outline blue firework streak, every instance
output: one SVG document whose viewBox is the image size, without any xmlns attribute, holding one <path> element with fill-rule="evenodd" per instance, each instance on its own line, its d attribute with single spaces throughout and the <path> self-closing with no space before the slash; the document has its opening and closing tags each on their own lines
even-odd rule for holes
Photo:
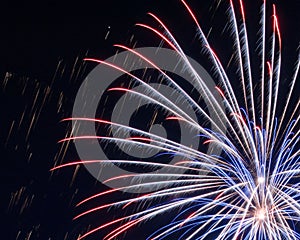
<svg viewBox="0 0 300 240">
<path fill-rule="evenodd" d="M 290 82 L 285 104 L 280 116 L 276 117 L 280 89 L 281 53 L 282 44 L 275 6 L 273 6 L 271 43 L 268 48 L 266 28 L 267 22 L 266 3 L 264 2 L 261 10 L 260 51 L 260 90 L 259 99 L 255 98 L 245 13 L 242 1 L 236 6 L 230 1 L 228 10 L 231 33 L 234 43 L 234 54 L 237 64 L 237 75 L 241 82 L 242 101 L 238 100 L 225 69 L 210 45 L 190 7 L 182 0 L 183 5 L 190 15 L 197 27 L 200 43 L 212 63 L 219 80 L 219 86 L 214 89 L 222 98 L 227 109 L 223 110 L 212 91 L 196 72 L 178 43 L 164 23 L 155 14 L 149 14 L 162 27 L 163 32 L 144 24 L 137 24 L 159 36 L 169 47 L 177 52 L 189 72 L 203 91 L 203 97 L 210 105 L 227 131 L 220 126 L 169 76 L 151 61 L 133 49 L 121 45 L 117 46 L 138 56 L 142 61 L 146 61 L 164 77 L 169 85 L 173 86 L 189 102 L 199 115 L 206 119 L 218 131 L 213 131 L 196 122 L 175 104 L 138 77 L 111 63 L 93 59 L 88 60 L 107 65 L 128 75 L 148 89 L 145 94 L 122 87 L 113 87 L 109 91 L 121 91 L 144 99 L 165 109 L 169 114 L 168 120 L 180 121 L 201 133 L 198 137 L 206 137 L 205 143 L 213 143 L 216 148 L 221 148 L 223 153 L 217 156 L 202 152 L 142 130 L 104 120 L 79 117 L 65 120 L 90 121 L 109 126 L 120 131 L 129 131 L 137 135 L 136 137 L 122 138 L 103 136 L 92 137 L 103 141 L 119 143 L 130 146 L 139 146 L 157 149 L 171 156 L 182 156 L 183 160 L 175 165 L 154 162 L 123 160 L 96 160 L 84 161 L 85 164 L 102 163 L 129 164 L 141 166 L 164 167 L 170 168 L 170 172 L 157 174 L 159 180 L 139 183 L 139 179 L 152 179 L 153 173 L 132 174 L 111 179 L 106 181 L 122 181 L 125 177 L 134 180 L 132 185 L 106 191 L 90 197 L 78 204 L 81 205 L 93 199 L 118 191 L 143 188 L 162 185 L 164 188 L 144 195 L 96 207 L 80 214 L 76 218 L 98 211 L 113 207 L 125 208 L 131 205 L 148 203 L 153 205 L 149 208 L 141 207 L 135 212 L 102 225 L 84 234 L 79 240 L 111 226 L 119 225 L 104 238 L 108 240 L 113 239 L 143 222 L 171 211 L 179 212 L 174 220 L 154 232 L 148 239 L 165 239 L 180 232 L 180 239 L 222 239 L 300 239 L 295 224 L 300 220 L 299 155 L 299 110 L 300 100 L 291 106 L 299 70 L 299 59 L 296 65 L 295 72 Z M 90 139 L 91 136 L 72 136 L 61 141 Z M 83 162 L 72 162 L 53 169 L 79 164 Z M 177 174 L 175 170 L 187 171 L 183 174 Z M 162 202 L 158 205 L 154 204 L 158 198 Z"/>
</svg>

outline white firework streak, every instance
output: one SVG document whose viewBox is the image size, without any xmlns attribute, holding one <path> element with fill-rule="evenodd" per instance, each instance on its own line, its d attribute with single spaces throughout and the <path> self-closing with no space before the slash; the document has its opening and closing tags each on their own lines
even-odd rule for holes
<svg viewBox="0 0 300 240">
<path fill-rule="evenodd" d="M 64 167 L 81 164 L 107 163 L 168 168 L 171 172 L 156 174 L 157 181 L 139 183 L 140 179 L 150 179 L 154 175 L 150 173 L 139 173 L 116 177 L 106 181 L 121 181 L 125 178 L 132 178 L 136 183 L 96 194 L 78 203 L 81 205 L 91 200 L 122 190 L 145 188 L 163 185 L 164 188 L 144 195 L 99 206 L 82 213 L 74 218 L 79 218 L 88 214 L 113 207 L 125 208 L 133 204 L 151 203 L 153 207 L 144 209 L 99 226 L 78 238 L 82 239 L 105 228 L 120 224 L 103 239 L 109 240 L 114 239 L 142 222 L 171 211 L 178 212 L 176 218 L 165 226 L 155 231 L 148 239 L 165 239 L 180 231 L 181 239 L 204 239 L 212 236 L 216 239 L 300 239 L 300 235 L 294 226 L 300 219 L 300 189 L 298 181 L 300 172 L 299 127 L 300 116 L 299 112 L 300 98 L 293 107 L 291 103 L 298 76 L 300 62 L 298 58 L 284 107 L 280 118 L 276 117 L 279 91 L 281 62 L 281 38 L 275 6 L 273 6 L 271 49 L 267 53 L 266 18 L 266 2 L 264 1 L 261 12 L 261 24 L 259 49 L 261 61 L 260 103 L 256 107 L 255 100 L 245 14 L 242 1 L 239 1 L 238 14 L 232 0 L 228 9 L 231 31 L 234 43 L 234 54 L 237 64 L 237 70 L 243 93 L 243 103 L 238 100 L 221 61 L 211 47 L 194 14 L 186 2 L 181 0 L 185 8 L 196 25 L 201 46 L 209 58 L 220 81 L 216 89 L 222 97 L 226 108 L 225 112 L 211 90 L 196 72 L 178 43 L 164 23 L 154 14 L 148 13 L 162 28 L 163 32 L 144 24 L 137 24 L 159 36 L 171 49 L 176 51 L 201 91 L 201 95 L 218 117 L 218 123 L 208 115 L 200 105 L 166 73 L 153 62 L 133 49 L 120 45 L 115 46 L 134 54 L 157 70 L 172 87 L 181 94 L 196 111 L 200 115 L 218 131 L 212 131 L 202 126 L 167 97 L 135 75 L 111 63 L 94 59 L 87 60 L 107 65 L 124 73 L 146 88 L 147 92 L 143 93 L 120 87 L 108 89 L 112 91 L 120 91 L 145 100 L 162 108 L 169 114 L 168 120 L 181 121 L 207 138 L 206 143 L 212 143 L 223 150 L 223 156 L 214 156 L 145 131 L 105 120 L 89 118 L 69 118 L 64 121 L 89 121 L 108 126 L 117 131 L 130 132 L 142 137 L 121 138 L 102 136 L 72 136 L 61 141 L 69 141 L 95 138 L 102 141 L 113 142 L 127 146 L 140 146 L 144 148 L 155 149 L 169 154 L 182 156 L 182 161 L 175 165 L 144 161 L 118 160 L 90 160 L 68 163 L 52 168 L 55 170 Z M 175 174 L 171 170 L 185 170 L 186 174 Z M 222 130 L 220 123 L 228 129 L 227 133 Z M 260 119 L 259 125 L 256 117 L 257 111 Z M 164 199 L 176 196 L 172 201 Z M 240 15 L 242 24 L 237 24 Z M 158 200 L 163 201 L 158 205 L 154 204 Z M 294 110 L 286 116 L 292 106 Z"/>
</svg>

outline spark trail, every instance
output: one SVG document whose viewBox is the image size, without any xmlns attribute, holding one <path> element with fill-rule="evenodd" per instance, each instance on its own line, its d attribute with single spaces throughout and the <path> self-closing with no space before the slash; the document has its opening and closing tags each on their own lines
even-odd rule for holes
<svg viewBox="0 0 300 240">
<path fill-rule="evenodd" d="M 261 64 L 258 70 L 252 68 L 246 20 L 247 16 L 242 0 L 235 4 L 231 0 L 228 7 L 230 28 L 234 49 L 233 55 L 236 62 L 236 72 L 241 85 L 242 99 L 238 98 L 226 69 L 206 37 L 193 11 L 185 1 L 181 0 L 183 6 L 197 28 L 197 35 L 200 45 L 205 51 L 218 79 L 218 87 L 211 90 L 193 67 L 177 40 L 160 18 L 149 12 L 149 16 L 160 26 L 159 30 L 146 24 L 136 24 L 156 35 L 171 49 L 176 52 L 201 91 L 201 95 L 214 112 L 218 119 L 214 119 L 170 76 L 157 66 L 154 62 L 133 49 L 122 45 L 115 46 L 130 52 L 149 64 L 162 75 L 166 82 L 182 95 L 188 104 L 192 106 L 195 112 L 216 128 L 215 132 L 197 122 L 167 97 L 139 77 L 114 64 L 90 58 L 86 60 L 107 65 L 127 75 L 147 90 L 144 94 L 125 87 L 112 87 L 109 91 L 125 92 L 131 96 L 143 99 L 164 109 L 168 114 L 167 121 L 179 121 L 196 131 L 205 139 L 204 144 L 211 144 L 222 149 L 222 154 L 216 156 L 139 129 L 106 120 L 81 117 L 69 118 L 64 121 L 89 121 L 102 126 L 108 126 L 116 131 L 129 132 L 135 136 L 127 138 L 104 136 L 71 136 L 61 141 L 85 141 L 95 137 L 98 141 L 118 143 L 128 147 L 135 146 L 158 150 L 161 154 L 181 156 L 182 160 L 175 165 L 148 161 L 94 159 L 69 163 L 52 168 L 54 170 L 80 164 L 98 164 L 114 163 L 120 165 L 136 165 L 142 168 L 146 166 L 155 168 L 166 167 L 170 172 L 156 174 L 156 181 L 150 181 L 154 175 L 150 173 L 138 173 L 115 177 L 106 181 L 121 181 L 126 178 L 132 178 L 131 185 L 98 193 L 77 204 L 82 205 L 90 201 L 115 192 L 160 186 L 164 187 L 146 194 L 115 202 L 108 203 L 88 210 L 75 217 L 76 219 L 114 207 L 124 209 L 133 205 L 138 206 L 138 210 L 93 229 L 78 238 L 81 239 L 115 225 L 113 230 L 105 236 L 104 240 L 112 240 L 146 221 L 156 217 L 161 217 L 170 212 L 177 212 L 177 216 L 163 227 L 158 228 L 149 236 L 149 240 L 166 239 L 180 233 L 180 239 L 211 239 L 212 235 L 216 240 L 231 239 L 300 239 L 296 224 L 300 219 L 299 154 L 299 117 L 300 98 L 294 103 L 300 63 L 298 58 L 285 101 L 284 107 L 279 116 L 278 111 L 282 62 L 282 42 L 276 8 L 272 6 L 272 17 L 268 17 L 267 10 L 268 4 L 264 0 L 261 11 L 259 53 Z M 260 72 L 260 94 L 257 100 L 255 93 L 253 71 Z M 223 98 L 221 103 L 215 98 L 213 90 Z M 269 36 L 266 29 L 271 22 L 272 32 Z M 177 174 L 176 170 L 185 170 L 184 174 Z M 147 202 L 152 207 L 145 207 Z M 223 111 L 222 104 L 227 107 Z M 225 125 L 226 131 L 222 130 Z"/>
</svg>

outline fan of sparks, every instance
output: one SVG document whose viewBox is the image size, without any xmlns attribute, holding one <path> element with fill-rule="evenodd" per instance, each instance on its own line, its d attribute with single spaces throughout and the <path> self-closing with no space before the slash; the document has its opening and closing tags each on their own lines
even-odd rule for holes
<svg viewBox="0 0 300 240">
<path fill-rule="evenodd" d="M 157 181 L 141 182 L 137 180 L 151 178 L 150 173 L 139 173 L 106 180 L 110 181 L 122 181 L 122 178 L 131 178 L 135 180 L 132 185 L 99 193 L 81 201 L 79 205 L 119 191 L 163 185 L 162 189 L 99 206 L 82 213 L 74 218 L 81 218 L 86 215 L 114 208 L 123 210 L 125 215 L 86 232 L 79 239 L 113 228 L 104 238 L 106 240 L 119 239 L 128 231 L 133 231 L 136 227 L 150 219 L 162 217 L 171 212 L 177 214 L 173 220 L 155 229 L 148 239 L 175 239 L 202 239 L 300 239 L 296 224 L 300 219 L 299 154 L 299 122 L 300 118 L 299 111 L 300 100 L 295 98 L 299 96 L 296 90 L 299 67 L 299 58 L 297 59 L 294 70 L 287 80 L 288 90 L 284 97 L 279 97 L 281 83 L 284 79 L 281 75 L 281 52 L 282 44 L 279 25 L 275 7 L 263 2 L 260 12 L 261 17 L 258 43 L 260 67 L 255 70 L 251 68 L 251 53 L 248 42 L 247 21 L 242 1 L 228 3 L 228 15 L 233 46 L 237 78 L 243 98 L 238 98 L 226 69 L 212 48 L 193 11 L 185 1 L 181 0 L 183 6 L 197 28 L 197 38 L 214 69 L 218 84 L 214 89 L 222 98 L 225 110 L 220 105 L 204 82 L 191 65 L 181 47 L 165 24 L 154 14 L 148 13 L 160 26 L 160 30 L 144 24 L 136 24 L 158 36 L 171 49 L 176 51 L 188 70 L 204 93 L 202 97 L 208 102 L 223 126 L 218 125 L 200 105 L 189 97 L 189 93 L 176 84 L 174 80 L 147 58 L 140 56 L 141 60 L 147 61 L 179 92 L 186 98 L 188 103 L 217 131 L 213 131 L 195 121 L 159 92 L 146 83 L 142 83 L 148 87 L 148 94 L 142 94 L 123 87 L 109 89 L 129 93 L 148 100 L 163 107 L 168 113 L 170 121 L 179 121 L 198 131 L 200 136 L 205 138 L 204 144 L 211 144 L 222 149 L 222 154 L 215 156 L 144 131 L 101 119 L 75 118 L 64 119 L 68 121 L 90 121 L 123 130 L 133 132 L 140 136 L 124 139 L 105 136 L 99 136 L 99 141 L 118 142 L 129 145 L 149 146 L 158 149 L 165 154 L 182 156 L 182 161 L 174 166 L 164 163 L 124 160 L 111 160 L 114 164 L 131 164 L 139 166 L 170 167 L 170 173 L 161 174 Z M 115 65 L 95 59 L 86 59 L 123 71 L 139 83 L 143 80 Z M 110 160 L 96 160 L 74 162 L 58 166 L 53 169 L 80 164 L 86 164 L 98 162 L 104 164 Z M 79 141 L 90 136 L 72 136 L 61 141 Z M 139 56 L 139 54 L 134 49 L 121 45 L 116 46 Z M 124 209 L 132 205 L 139 206 L 129 214 Z M 171 171 L 177 168 L 186 172 L 179 175 Z M 253 79 L 253 71 L 257 72 L 260 79 Z M 282 110 L 278 111 L 278 105 L 283 105 Z M 273 29 L 268 34 L 267 27 Z M 269 17 L 268 8 L 272 13 Z M 254 82 L 259 84 L 254 88 Z"/>
</svg>

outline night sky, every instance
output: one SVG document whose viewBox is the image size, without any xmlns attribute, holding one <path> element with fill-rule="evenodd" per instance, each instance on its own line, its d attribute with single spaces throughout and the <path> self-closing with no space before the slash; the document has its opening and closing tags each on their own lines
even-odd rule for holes
<svg viewBox="0 0 300 240">
<path fill-rule="evenodd" d="M 94 206 L 126 197 L 122 193 L 92 202 L 87 206 L 75 208 L 76 204 L 89 195 L 108 189 L 99 183 L 83 168 L 70 167 L 52 173 L 48 171 L 56 164 L 79 160 L 72 142 L 68 145 L 57 142 L 69 134 L 70 126 L 65 122 L 60 122 L 63 118 L 70 117 L 74 100 L 78 89 L 87 74 L 94 68 L 96 64 L 83 62 L 83 57 L 91 57 L 105 59 L 113 55 L 117 51 L 113 44 L 120 43 L 131 46 L 159 46 L 160 40 L 150 32 L 135 26 L 138 21 L 156 26 L 146 12 L 154 12 L 163 19 L 180 42 L 188 55 L 202 62 L 206 62 L 197 52 L 195 36 L 195 27 L 180 2 L 175 0 L 155 1 L 146 0 L 140 1 L 122 1 L 118 0 L 102 1 L 63 1 L 49 0 L 36 2 L 28 1 L 5 1 L 0 2 L 0 26 L 1 30 L 0 51 L 0 100 L 1 112 L 0 116 L 1 182 L 0 206 L 3 218 L 1 225 L 1 239 L 6 240 L 40 239 L 65 240 L 75 239 L 89 229 L 107 221 L 118 214 L 112 209 L 109 213 L 103 212 L 76 220 L 72 220 L 77 214 Z M 285 62 L 283 73 L 290 76 L 297 56 L 296 51 L 300 37 L 299 0 L 276 0 L 283 41 Z M 211 26 L 222 29 L 224 25 L 224 14 L 220 11 L 215 12 L 209 9 L 214 1 L 187 1 L 195 11 L 206 34 Z M 157 226 L 163 226 L 165 219 L 156 219 L 147 223 L 145 227 L 139 228 L 118 239 L 133 239 L 142 240 Z M 228 49 L 217 35 L 217 30 L 212 33 L 211 39 L 221 57 L 227 59 L 229 55 Z M 258 12 L 259 1 L 245 1 L 246 12 L 255 17 Z M 252 43 L 256 41 L 256 25 L 249 31 Z M 103 233 L 98 233 L 86 239 L 102 239 Z M 134 40 L 130 41 L 133 34 Z"/>
</svg>

